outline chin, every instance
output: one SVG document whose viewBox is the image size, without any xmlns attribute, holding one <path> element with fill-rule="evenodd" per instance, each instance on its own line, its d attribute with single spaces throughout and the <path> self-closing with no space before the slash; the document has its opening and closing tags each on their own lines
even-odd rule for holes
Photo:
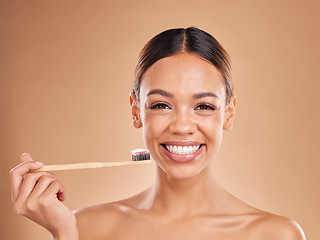
<svg viewBox="0 0 320 240">
<path fill-rule="evenodd" d="M 161 175 L 165 174 L 167 179 L 178 180 L 187 180 L 199 177 L 205 170 L 209 168 L 209 166 L 198 167 L 191 164 L 192 165 L 183 165 L 179 164 L 178 166 L 159 166 L 159 163 L 158 165 L 159 171 Z"/>
</svg>

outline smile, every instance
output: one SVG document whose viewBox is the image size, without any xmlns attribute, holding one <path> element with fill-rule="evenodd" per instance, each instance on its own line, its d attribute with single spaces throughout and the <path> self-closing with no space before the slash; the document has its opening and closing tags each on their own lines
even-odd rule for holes
<svg viewBox="0 0 320 240">
<path fill-rule="evenodd" d="M 163 152 L 169 159 L 175 162 L 186 163 L 194 160 L 199 156 L 203 149 L 203 146 L 205 146 L 205 144 L 201 144 L 196 142 L 185 142 L 171 141 L 173 142 L 168 142 L 160 144 Z"/>
<path fill-rule="evenodd" d="M 182 155 L 190 154 L 195 152 L 199 149 L 201 145 L 189 146 L 185 146 L 169 145 L 165 145 L 164 143 L 164 147 L 170 152 L 175 154 Z"/>
</svg>

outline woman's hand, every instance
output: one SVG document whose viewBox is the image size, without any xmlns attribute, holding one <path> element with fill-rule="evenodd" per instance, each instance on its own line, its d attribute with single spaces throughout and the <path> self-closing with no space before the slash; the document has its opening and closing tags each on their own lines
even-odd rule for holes
<svg viewBox="0 0 320 240">
<path fill-rule="evenodd" d="M 38 169 L 44 164 L 33 161 L 29 154 L 24 153 L 21 157 L 21 163 L 10 171 L 12 198 L 14 204 L 14 208 L 17 213 L 22 215 L 37 223 L 47 229 L 55 239 L 78 239 L 78 230 L 76 224 L 76 219 L 73 213 L 62 203 L 66 198 L 65 190 L 64 188 L 55 175 L 49 172 L 31 172 L 29 171 Z"/>
</svg>

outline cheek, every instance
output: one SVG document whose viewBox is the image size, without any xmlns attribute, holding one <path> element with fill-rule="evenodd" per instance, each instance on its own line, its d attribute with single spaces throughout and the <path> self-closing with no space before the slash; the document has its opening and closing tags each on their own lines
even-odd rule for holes
<svg viewBox="0 0 320 240">
<path fill-rule="evenodd" d="M 155 143 L 154 141 L 158 139 L 165 130 L 167 129 L 168 121 L 165 116 L 159 116 L 146 113 L 144 116 L 143 121 L 143 135 L 146 146 L 150 149 L 151 145 Z"/>
<path fill-rule="evenodd" d="M 215 117 L 204 119 L 204 118 L 200 121 L 198 121 L 198 127 L 201 132 L 205 135 L 207 139 L 209 144 L 212 145 L 219 146 L 220 141 L 221 142 L 223 130 L 223 118 L 220 116 L 213 116 Z"/>
</svg>

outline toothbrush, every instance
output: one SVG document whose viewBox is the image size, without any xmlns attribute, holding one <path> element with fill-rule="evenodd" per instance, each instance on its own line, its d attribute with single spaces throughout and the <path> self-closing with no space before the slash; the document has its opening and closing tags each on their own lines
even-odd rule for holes
<svg viewBox="0 0 320 240">
<path fill-rule="evenodd" d="M 132 157 L 132 161 L 116 162 L 87 162 L 71 164 L 46 165 L 45 165 L 39 169 L 33 171 L 54 171 L 69 170 L 84 169 L 99 168 L 108 167 L 121 166 L 140 165 L 151 164 L 150 155 L 149 151 L 148 150 L 140 149 L 136 149 L 131 151 Z"/>
</svg>

